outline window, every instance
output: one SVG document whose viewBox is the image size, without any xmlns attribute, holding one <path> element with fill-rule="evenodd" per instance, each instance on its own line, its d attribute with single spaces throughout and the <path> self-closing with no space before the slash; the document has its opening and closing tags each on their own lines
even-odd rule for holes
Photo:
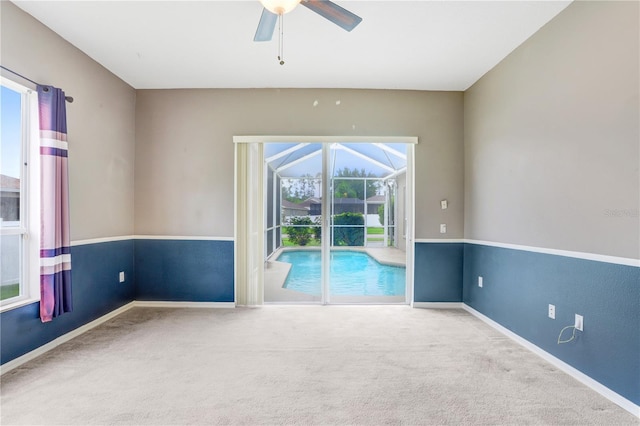
<svg viewBox="0 0 640 426">
<path fill-rule="evenodd" d="M 1 130 L 0 139 L 0 307 L 2 310 L 39 300 L 39 157 L 37 99 L 36 92 L 9 80 L 1 79 L 0 107 Z"/>
</svg>

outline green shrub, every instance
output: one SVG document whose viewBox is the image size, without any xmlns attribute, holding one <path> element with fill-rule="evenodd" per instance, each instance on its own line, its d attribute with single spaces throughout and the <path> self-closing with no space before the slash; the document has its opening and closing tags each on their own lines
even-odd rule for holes
<svg viewBox="0 0 640 426">
<path fill-rule="evenodd" d="M 317 225 L 313 227 L 312 230 L 314 237 L 317 241 L 321 241 L 322 229 L 322 220 L 318 217 L 317 216 L 314 220 L 314 224 Z"/>
<path fill-rule="evenodd" d="M 364 246 L 365 229 L 364 226 L 364 217 L 362 213 L 345 212 L 334 216 L 334 225 L 359 225 L 357 226 L 335 226 L 333 229 L 333 246 Z"/>
<path fill-rule="evenodd" d="M 297 225 L 295 226 L 288 226 L 284 227 L 284 230 L 287 234 L 290 241 L 295 245 L 305 246 L 311 239 L 314 233 L 313 228 L 308 225 L 313 225 L 314 223 L 310 217 L 304 216 L 306 217 L 294 217 L 290 219 L 289 224 L 292 225 Z"/>
</svg>

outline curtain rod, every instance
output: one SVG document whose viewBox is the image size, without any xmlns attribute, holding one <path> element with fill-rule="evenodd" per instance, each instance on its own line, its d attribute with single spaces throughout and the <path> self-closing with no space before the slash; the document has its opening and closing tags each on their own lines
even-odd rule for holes
<svg viewBox="0 0 640 426">
<path fill-rule="evenodd" d="M 0 65 L 0 69 L 1 68 L 17 76 L 34 84 L 37 86 L 41 86 L 45 87 L 45 91 L 47 91 L 46 85 L 43 85 L 36 82 L 4 66 Z M 74 102 L 74 98 L 70 96 L 65 96 L 66 101 L 70 103 Z"/>
</svg>

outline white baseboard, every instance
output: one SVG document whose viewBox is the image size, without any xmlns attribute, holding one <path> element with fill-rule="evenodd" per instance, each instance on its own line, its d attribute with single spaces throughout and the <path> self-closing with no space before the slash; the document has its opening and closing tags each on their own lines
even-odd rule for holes
<svg viewBox="0 0 640 426">
<path fill-rule="evenodd" d="M 19 357 L 5 363 L 0 366 L 0 375 L 4 374 L 39 356 L 72 339 L 135 307 L 186 308 L 235 308 L 235 302 L 172 302 L 160 301 L 156 302 L 152 301 L 133 301 L 69 332 Z"/>
<path fill-rule="evenodd" d="M 0 375 L 4 374 L 37 357 L 74 338 L 125 312 L 134 306 L 134 301 L 127 304 L 67 333 L 31 351 L 0 366 Z"/>
<path fill-rule="evenodd" d="M 462 309 L 464 304 L 461 302 L 413 302 L 413 308 L 418 308 L 439 309 Z"/>
<path fill-rule="evenodd" d="M 640 407 L 629 400 L 620 395 L 573 367 L 508 329 L 467 305 L 463 303 L 462 308 L 468 312 L 508 337 L 553 365 L 560 370 L 564 372 L 624 409 L 637 417 L 640 417 Z"/>
<path fill-rule="evenodd" d="M 235 302 L 191 302 L 169 301 L 135 301 L 131 303 L 133 303 L 134 307 L 141 307 L 164 308 L 235 308 Z"/>
</svg>

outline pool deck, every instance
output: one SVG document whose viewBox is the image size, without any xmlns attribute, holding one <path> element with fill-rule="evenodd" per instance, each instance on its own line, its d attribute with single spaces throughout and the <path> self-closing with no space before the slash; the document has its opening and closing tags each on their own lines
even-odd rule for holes
<svg viewBox="0 0 640 426">
<path fill-rule="evenodd" d="M 286 279 L 291 267 L 290 263 L 273 260 L 267 260 L 265 263 L 264 278 L 264 302 L 282 302 L 293 303 L 297 302 L 304 303 L 321 301 L 321 297 L 317 296 L 311 295 L 282 287 Z M 406 252 L 396 248 L 366 247 L 332 247 L 331 250 L 347 250 L 365 252 L 382 264 L 393 266 L 397 266 L 406 267 Z M 396 303 L 404 301 L 404 295 L 400 298 L 396 296 L 363 297 L 359 298 L 365 302 L 377 303 L 378 302 L 391 302 Z M 272 259 L 277 259 L 281 252 L 285 251 L 302 250 L 319 250 L 319 247 L 287 247 L 276 250 L 270 257 Z M 333 301 L 339 302 L 341 301 L 332 296 Z"/>
<path fill-rule="evenodd" d="M 406 267 L 406 252 L 396 248 L 365 248 L 361 251 L 364 251 L 379 262 L 379 263 L 394 266 L 399 266 Z"/>
</svg>

